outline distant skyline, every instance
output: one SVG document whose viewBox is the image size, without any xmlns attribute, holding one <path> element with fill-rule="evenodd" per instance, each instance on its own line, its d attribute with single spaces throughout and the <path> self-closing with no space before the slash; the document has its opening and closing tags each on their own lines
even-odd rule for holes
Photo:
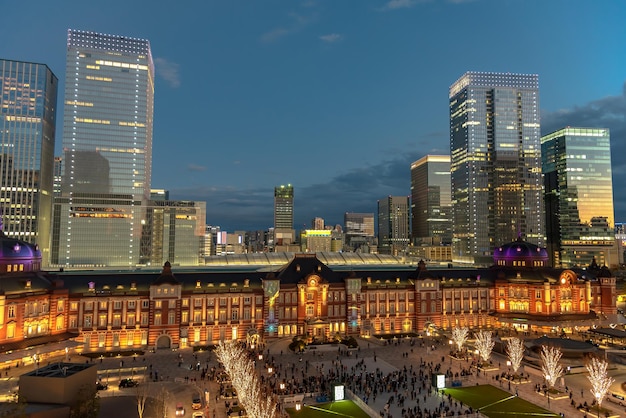
<svg viewBox="0 0 626 418">
<path fill-rule="evenodd" d="M 74 0 L 55 2 L 32 0 L 27 7 L 15 1 L 2 5 L 0 58 L 47 64 L 60 81 L 59 90 L 55 155 L 61 155 L 67 29 L 71 28 L 150 40 L 156 68 L 152 187 L 170 190 L 170 199 L 207 201 L 207 222 L 228 231 L 270 228 L 273 224 L 273 187 L 289 183 L 294 186 L 294 228 L 303 228 L 313 217 L 322 217 L 328 225 L 343 224 L 344 212 L 376 212 L 378 198 L 410 194 L 410 163 L 428 154 L 449 154 L 449 124 L 448 87 L 467 71 L 506 72 L 539 75 L 542 136 L 566 126 L 610 128 L 616 222 L 626 221 L 626 199 L 620 187 L 626 183 L 626 37 L 626 2 L 579 0 L 449 0 L 243 1 L 189 1 L 183 6 L 163 1 L 110 1 L 105 5 Z"/>
</svg>

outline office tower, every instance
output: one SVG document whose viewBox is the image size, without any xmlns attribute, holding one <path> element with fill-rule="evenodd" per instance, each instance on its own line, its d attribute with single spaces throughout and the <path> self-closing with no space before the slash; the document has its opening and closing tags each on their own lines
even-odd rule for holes
<svg viewBox="0 0 626 418">
<path fill-rule="evenodd" d="M 540 246 L 545 246 L 541 165 L 540 124 L 538 75 L 467 72 L 449 88 L 450 122 L 451 175 L 453 242 L 453 260 L 465 262 L 492 263 L 493 249 L 521 237 L 527 241 Z"/>
<path fill-rule="evenodd" d="M 42 253 L 42 264 L 48 265 L 50 250 L 50 234 L 52 215 L 55 133 L 58 79 L 46 65 L 41 64 L 0 59 L 0 143 L 2 147 L 0 154 L 0 225 L 5 234 L 33 244 L 38 244 Z"/>
<path fill-rule="evenodd" d="M 409 216 L 409 198 L 405 196 L 389 196 L 378 201 L 378 223 L 379 249 L 380 253 L 385 254 L 397 255 L 404 251 L 409 244 L 410 239 Z"/>
<path fill-rule="evenodd" d="M 350 251 L 356 251 L 364 246 L 368 246 L 372 244 L 375 238 L 374 215 L 373 213 L 359 213 L 347 212 L 344 214 L 345 240 L 346 249 Z"/>
<path fill-rule="evenodd" d="M 196 266 L 204 263 L 205 234 L 206 226 L 206 202 L 198 201 L 185 201 L 151 200 L 146 207 L 146 221 L 144 226 L 141 249 L 142 251 L 140 263 L 146 265 L 161 266 L 168 261 L 173 265 L 186 266 Z"/>
<path fill-rule="evenodd" d="M 551 261 L 555 267 L 588 267 L 595 258 L 598 265 L 618 265 L 618 258 L 615 234 L 610 141 L 609 129 L 567 127 L 541 137 L 543 168 L 545 187 L 546 229 L 547 247 Z"/>
<path fill-rule="evenodd" d="M 54 166 L 53 170 L 54 174 L 53 179 L 53 189 L 55 197 L 60 196 L 61 192 L 62 177 L 63 167 L 63 161 L 62 157 L 58 156 L 54 158 Z"/>
<path fill-rule="evenodd" d="M 274 192 L 274 229 L 293 229 L 293 214 L 294 190 L 291 184 L 275 187 Z"/>
<path fill-rule="evenodd" d="M 450 245 L 452 241 L 451 203 L 450 156 L 427 155 L 411 164 L 411 239 L 417 245 L 421 244 L 436 245 Z"/>
<path fill-rule="evenodd" d="M 311 222 L 311 226 L 313 230 L 324 230 L 325 228 L 325 222 L 323 218 L 319 217 L 314 217 Z"/>
<path fill-rule="evenodd" d="M 141 39 L 74 30 L 69 29 L 67 42 L 65 99 L 63 133 L 64 171 L 60 197 L 55 201 L 54 222 L 53 260 L 59 265 L 72 266 L 132 266 L 140 261 L 141 234 L 146 221 L 146 203 L 150 196 L 154 83 L 154 70 L 149 41 Z"/>
</svg>

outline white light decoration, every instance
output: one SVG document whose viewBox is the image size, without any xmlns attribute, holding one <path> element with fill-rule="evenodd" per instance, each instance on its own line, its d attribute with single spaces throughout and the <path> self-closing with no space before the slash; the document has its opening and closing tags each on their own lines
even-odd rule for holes
<svg viewBox="0 0 626 418">
<path fill-rule="evenodd" d="M 563 375 L 563 367 L 558 363 L 563 353 L 556 347 L 542 346 L 541 358 L 542 362 L 541 368 L 545 379 L 548 384 L 549 388 L 552 388 L 555 384 L 558 378 Z"/>
<path fill-rule="evenodd" d="M 469 331 L 467 327 L 460 328 L 456 326 L 452 329 L 452 339 L 456 345 L 457 346 L 457 350 L 460 351 L 467 340 L 468 339 Z"/>
<path fill-rule="evenodd" d="M 514 337 L 509 339 L 507 343 L 506 350 L 511 367 L 513 368 L 513 372 L 516 373 L 521 365 L 523 358 L 525 348 L 522 340 L 518 338 Z"/>
<path fill-rule="evenodd" d="M 255 370 L 253 361 L 249 358 L 248 353 L 238 342 L 234 341 L 229 342 L 220 342 L 215 351 L 218 360 L 223 366 L 230 379 L 232 385 L 236 390 L 240 403 L 246 411 L 248 417 L 255 418 L 278 418 L 277 405 L 274 395 L 268 395 L 265 390 L 261 385 Z"/>
<path fill-rule="evenodd" d="M 588 379 L 592 385 L 591 392 L 595 398 L 598 404 L 598 417 L 600 417 L 600 412 L 601 404 L 610 387 L 614 382 L 615 380 L 607 375 L 607 371 L 608 363 L 605 361 L 594 357 L 586 366 L 589 373 Z"/>
<path fill-rule="evenodd" d="M 496 342 L 492 339 L 492 335 L 491 331 L 483 331 L 485 330 L 475 333 L 475 346 L 484 364 L 488 362 L 493 348 Z"/>
<path fill-rule="evenodd" d="M 334 386 L 334 400 L 336 401 L 340 401 L 345 399 L 345 394 L 344 385 L 338 385 Z"/>
</svg>

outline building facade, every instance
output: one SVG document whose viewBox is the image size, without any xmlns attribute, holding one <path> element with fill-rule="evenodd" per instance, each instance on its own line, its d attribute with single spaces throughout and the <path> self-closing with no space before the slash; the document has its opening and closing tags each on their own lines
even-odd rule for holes
<svg viewBox="0 0 626 418">
<path fill-rule="evenodd" d="M 146 220 L 146 203 L 150 196 L 154 86 L 154 65 L 148 40 L 69 29 L 68 33 L 63 134 L 64 170 L 60 196 L 55 201 L 53 228 L 52 264 L 63 266 L 132 266 L 140 263 L 142 225 Z"/>
<path fill-rule="evenodd" d="M 539 88 L 537 75 L 467 72 L 449 88 L 450 124 L 451 185 L 453 211 L 453 256 L 456 261 L 465 262 L 489 263 L 494 249 L 521 236 L 527 240 L 541 246 L 545 245 L 545 237 L 541 164 Z"/>
<path fill-rule="evenodd" d="M 0 298 L 0 342 L 5 360 L 31 362 L 35 352 L 43 362 L 50 353 L 69 349 L 84 352 L 110 353 L 148 349 L 213 345 L 222 340 L 303 336 L 311 340 L 327 341 L 342 336 L 414 335 L 448 331 L 455 326 L 498 328 L 515 328 L 546 333 L 556 329 L 571 332 L 575 326 L 584 328 L 617 318 L 615 279 L 606 267 L 590 266 L 586 269 L 557 269 L 544 267 L 548 259 L 546 250 L 520 240 L 499 247 L 494 255 L 494 265 L 488 268 L 428 270 L 423 262 L 416 268 L 382 267 L 374 261 L 381 256 L 346 253 L 361 260 L 348 269 L 331 268 L 314 254 L 295 254 L 282 265 L 266 269 L 250 269 L 243 263 L 250 255 L 239 255 L 240 268 L 175 272 L 167 261 L 161 271 L 83 271 L 45 272 L 40 270 L 41 254 L 35 246 L 0 234 L 0 277 L 4 291 Z M 340 260 L 338 253 L 327 253 L 328 258 Z M 37 352 L 27 348 L 38 344 Z"/>
<path fill-rule="evenodd" d="M 545 199 L 547 234 L 547 247 L 553 265 L 561 267 L 582 266 L 589 265 L 594 258 L 598 264 L 613 267 L 618 265 L 619 259 L 615 235 L 610 139 L 609 129 L 600 128 L 586 128 L 566 127 L 542 137 L 542 156 L 545 187 Z"/>
<path fill-rule="evenodd" d="M 294 190 L 292 185 L 288 184 L 275 187 L 274 192 L 274 229 L 293 229 L 294 214 L 293 210 L 294 204 Z"/>
<path fill-rule="evenodd" d="M 387 254 L 396 255 L 404 251 L 409 244 L 410 240 L 410 211 L 409 198 L 405 196 L 389 196 L 378 201 L 378 237 L 379 251 L 383 254 Z"/>
<path fill-rule="evenodd" d="M 452 241 L 450 163 L 450 156 L 427 155 L 411 164 L 411 235 L 412 243 L 416 245 L 423 244 L 450 245 Z"/>
<path fill-rule="evenodd" d="M 0 219 L 6 234 L 33 243 L 39 243 L 45 260 L 49 260 L 53 194 L 55 132 L 58 79 L 46 65 L 41 64 L 0 59 L 0 161 Z"/>
<path fill-rule="evenodd" d="M 345 240 L 345 248 L 349 251 L 360 251 L 363 247 L 367 247 L 373 244 L 375 239 L 375 234 L 374 213 L 361 213 L 347 212 L 344 214 Z"/>
</svg>

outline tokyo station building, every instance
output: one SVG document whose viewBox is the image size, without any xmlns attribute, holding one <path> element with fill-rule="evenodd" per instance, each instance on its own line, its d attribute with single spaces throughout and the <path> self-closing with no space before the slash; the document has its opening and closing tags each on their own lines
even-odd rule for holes
<svg viewBox="0 0 626 418">
<path fill-rule="evenodd" d="M 548 255 L 544 249 L 520 240 L 496 249 L 493 266 L 488 268 L 466 268 L 428 269 L 422 261 L 418 267 L 381 264 L 381 259 L 361 258 L 360 262 L 333 268 L 323 261 L 324 253 L 287 255 L 282 266 L 256 267 L 209 267 L 193 270 L 175 269 L 166 262 L 162 271 L 41 271 L 41 251 L 35 245 L 7 237 L 0 230 L 0 349 L 6 361 L 33 361 L 53 354 L 81 352 L 111 353 L 151 349 L 214 345 L 221 340 L 268 339 L 306 335 L 310 340 L 331 340 L 340 336 L 426 335 L 431 332 L 444 332 L 455 326 L 494 328 L 511 327 L 548 332 L 555 328 L 589 327 L 616 314 L 616 280 L 607 268 L 593 265 L 584 270 L 551 268 L 546 266 Z"/>
</svg>

